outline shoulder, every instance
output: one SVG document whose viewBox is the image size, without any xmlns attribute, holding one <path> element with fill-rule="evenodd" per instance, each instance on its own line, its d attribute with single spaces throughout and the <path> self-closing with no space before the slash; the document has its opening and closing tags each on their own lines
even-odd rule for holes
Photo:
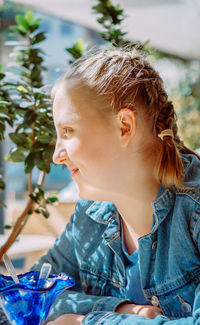
<svg viewBox="0 0 200 325">
<path fill-rule="evenodd" d="M 112 218 L 116 214 L 117 210 L 115 206 L 112 202 L 106 201 L 95 201 L 79 199 L 77 203 L 75 208 L 74 219 L 77 220 L 77 218 L 80 222 L 80 218 L 82 220 L 93 222 L 96 222 L 102 224 L 107 224 L 111 217 Z"/>
<path fill-rule="evenodd" d="M 161 216 L 160 218 L 163 219 L 163 215 L 168 213 L 168 214 L 173 216 L 174 222 L 178 224 L 187 222 L 188 226 L 194 229 L 197 223 L 200 219 L 200 160 L 195 155 L 189 154 L 182 155 L 184 167 L 185 174 L 184 175 L 184 189 L 179 189 L 175 188 L 172 190 L 167 189 L 161 186 L 160 187 L 155 203 L 154 203 L 157 214 Z"/>
<path fill-rule="evenodd" d="M 184 167 L 184 183 L 185 187 L 192 188 L 198 193 L 200 193 L 200 159 L 198 159 L 198 157 L 192 154 L 183 154 L 182 157 L 182 159 Z"/>
<path fill-rule="evenodd" d="M 192 154 L 183 154 L 182 157 L 183 162 L 184 166 L 184 183 L 185 189 L 176 189 L 174 190 L 176 198 L 176 200 L 180 201 L 184 206 L 188 205 L 188 208 L 192 209 L 193 206 L 194 210 L 200 206 L 200 161 L 197 156 L 196 156 Z"/>
<path fill-rule="evenodd" d="M 93 250 L 103 239 L 102 236 L 104 232 L 108 225 L 109 220 L 109 216 L 115 216 L 114 212 L 116 209 L 113 203 L 104 201 L 92 201 L 84 200 L 80 199 L 77 203 L 75 208 L 75 212 L 71 219 L 71 231 L 75 247 L 77 251 L 81 254 L 80 250 L 80 246 L 83 247 L 87 247 L 87 251 L 91 249 Z"/>
<path fill-rule="evenodd" d="M 92 206 L 95 201 L 89 200 L 87 200 L 79 199 L 76 204 L 75 209 L 75 214 L 77 215 L 82 214 L 86 214 L 87 209 Z"/>
<path fill-rule="evenodd" d="M 175 197 L 175 209 L 176 215 L 186 219 L 188 223 L 190 231 L 195 242 L 197 242 L 197 239 L 200 233 L 200 161 L 197 156 L 190 154 L 184 154 L 182 156 L 184 167 L 185 174 L 184 177 L 184 181 L 185 189 L 177 189 L 174 191 Z"/>
<path fill-rule="evenodd" d="M 76 227 L 81 228 L 83 225 L 85 228 L 85 224 L 91 223 L 88 216 L 87 211 L 92 206 L 95 201 L 94 201 L 79 199 L 76 204 L 74 213 L 71 218 L 71 221 L 73 225 L 73 227 L 78 228 Z"/>
</svg>

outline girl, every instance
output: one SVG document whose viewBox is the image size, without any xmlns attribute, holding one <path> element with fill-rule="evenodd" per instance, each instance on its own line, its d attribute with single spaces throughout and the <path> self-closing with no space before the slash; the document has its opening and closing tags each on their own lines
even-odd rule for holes
<svg viewBox="0 0 200 325">
<path fill-rule="evenodd" d="M 66 272 L 76 280 L 76 286 L 60 296 L 54 306 L 49 319 L 49 325 L 83 324 L 161 325 L 200 324 L 200 161 L 198 156 L 184 145 L 177 134 L 176 115 L 172 104 L 164 91 L 161 78 L 145 59 L 134 50 L 106 48 L 94 50 L 74 63 L 69 72 L 53 89 L 53 108 L 54 120 L 57 132 L 57 141 L 53 160 L 57 164 L 64 164 L 69 168 L 78 187 L 80 199 L 64 233 L 57 239 L 53 248 L 35 264 L 34 269 L 39 269 L 42 263 L 47 262 L 52 264 L 54 273 Z"/>
</svg>

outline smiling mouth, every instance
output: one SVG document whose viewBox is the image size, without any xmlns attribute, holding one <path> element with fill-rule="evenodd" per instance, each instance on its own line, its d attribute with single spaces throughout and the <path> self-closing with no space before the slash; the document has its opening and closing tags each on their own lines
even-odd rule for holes
<svg viewBox="0 0 200 325">
<path fill-rule="evenodd" d="M 75 169 L 73 169 L 71 173 L 72 173 L 72 177 L 76 175 L 78 173 L 79 169 L 77 168 Z"/>
</svg>

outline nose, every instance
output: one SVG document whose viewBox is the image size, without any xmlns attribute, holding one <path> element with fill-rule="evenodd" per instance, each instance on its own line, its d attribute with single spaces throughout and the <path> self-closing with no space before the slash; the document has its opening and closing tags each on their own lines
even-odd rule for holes
<svg viewBox="0 0 200 325">
<path fill-rule="evenodd" d="M 57 148 L 56 146 L 53 156 L 53 162 L 56 164 L 63 164 L 64 162 L 65 160 L 66 162 L 68 155 L 67 157 L 67 153 L 65 149 Z"/>
</svg>

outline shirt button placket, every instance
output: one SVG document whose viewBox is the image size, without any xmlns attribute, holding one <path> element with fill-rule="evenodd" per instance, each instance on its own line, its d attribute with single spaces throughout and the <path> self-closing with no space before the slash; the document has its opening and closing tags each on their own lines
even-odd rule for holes
<svg viewBox="0 0 200 325">
<path fill-rule="evenodd" d="M 152 249 L 155 251 L 157 248 L 157 241 L 154 241 L 152 244 Z"/>
<path fill-rule="evenodd" d="M 190 303 L 186 302 L 180 295 L 175 296 L 178 297 L 181 304 L 181 310 L 185 313 L 190 313 L 192 311 L 192 307 Z"/>
<path fill-rule="evenodd" d="M 182 311 L 185 313 L 190 313 L 192 310 L 192 308 L 190 304 L 186 302 L 182 302 L 181 307 Z"/>
</svg>

